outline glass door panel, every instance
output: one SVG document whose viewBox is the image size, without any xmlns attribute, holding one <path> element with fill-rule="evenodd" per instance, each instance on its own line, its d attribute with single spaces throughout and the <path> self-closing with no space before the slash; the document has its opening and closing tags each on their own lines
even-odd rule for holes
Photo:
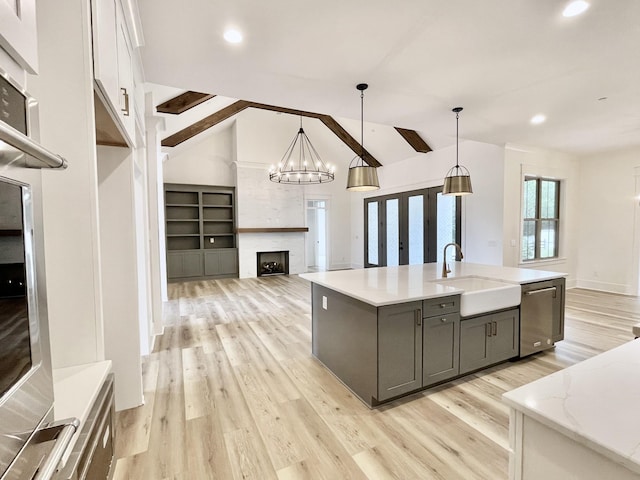
<svg viewBox="0 0 640 480">
<path fill-rule="evenodd" d="M 378 245 L 379 233 L 378 227 L 379 221 L 378 202 L 371 202 L 367 204 L 367 264 L 374 266 L 380 265 Z"/>
<path fill-rule="evenodd" d="M 386 201 L 386 252 L 387 266 L 396 266 L 400 264 L 400 222 L 399 199 L 395 198 Z"/>
<path fill-rule="evenodd" d="M 443 250 L 445 245 L 452 242 L 457 242 L 456 221 L 456 198 L 459 197 L 444 195 L 438 192 L 436 201 L 437 205 L 437 246 L 436 253 L 437 262 L 442 262 Z M 450 248 L 449 251 L 455 253 L 456 249 Z M 449 257 L 448 262 L 453 260 Z"/>
<path fill-rule="evenodd" d="M 424 248 L 425 244 L 424 225 L 424 195 L 408 196 L 408 264 L 420 264 L 425 263 Z"/>
</svg>

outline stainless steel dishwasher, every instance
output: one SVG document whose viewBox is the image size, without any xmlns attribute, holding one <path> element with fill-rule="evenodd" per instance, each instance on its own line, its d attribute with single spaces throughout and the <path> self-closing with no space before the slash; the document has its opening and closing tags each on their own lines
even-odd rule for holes
<svg viewBox="0 0 640 480">
<path fill-rule="evenodd" d="M 520 309 L 520 358 L 552 347 L 556 341 L 561 341 L 564 337 L 565 282 L 564 278 L 550 280 L 522 285 L 522 295 Z"/>
</svg>

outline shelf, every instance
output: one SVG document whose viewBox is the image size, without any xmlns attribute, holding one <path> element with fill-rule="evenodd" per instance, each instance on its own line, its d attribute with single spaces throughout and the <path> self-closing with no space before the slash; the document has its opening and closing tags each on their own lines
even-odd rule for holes
<svg viewBox="0 0 640 480">
<path fill-rule="evenodd" d="M 169 280 L 220 278 L 238 275 L 238 265 L 235 230 L 235 189 L 231 187 L 195 185 L 165 184 L 165 208 L 167 252 L 167 275 Z"/>
<path fill-rule="evenodd" d="M 310 231 L 308 227 L 286 227 L 282 228 L 237 228 L 235 233 L 283 233 L 302 232 L 306 232 Z"/>
</svg>

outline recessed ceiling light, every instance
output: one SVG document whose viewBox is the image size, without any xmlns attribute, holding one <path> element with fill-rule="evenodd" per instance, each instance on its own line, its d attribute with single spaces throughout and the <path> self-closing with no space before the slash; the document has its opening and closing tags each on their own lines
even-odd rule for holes
<svg viewBox="0 0 640 480">
<path fill-rule="evenodd" d="M 543 114 L 536 114 L 530 119 L 530 123 L 534 125 L 537 125 L 542 123 L 546 121 L 546 116 Z"/>
<path fill-rule="evenodd" d="M 585 12 L 589 7 L 589 3 L 583 0 L 577 0 L 568 4 L 565 8 L 562 13 L 564 17 L 573 17 L 581 14 Z"/>
<path fill-rule="evenodd" d="M 236 44 L 241 43 L 243 39 L 242 33 L 239 30 L 231 28 L 225 31 L 223 36 L 225 40 L 229 43 Z"/>
</svg>

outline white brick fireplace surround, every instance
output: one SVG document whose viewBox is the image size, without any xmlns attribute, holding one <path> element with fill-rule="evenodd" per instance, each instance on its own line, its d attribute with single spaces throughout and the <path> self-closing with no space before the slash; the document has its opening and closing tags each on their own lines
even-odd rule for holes
<svg viewBox="0 0 640 480">
<path fill-rule="evenodd" d="M 295 185 L 280 185 L 269 181 L 267 173 L 268 166 L 263 163 L 236 162 L 236 190 L 237 224 L 238 228 L 277 228 L 300 227 L 305 226 L 304 193 L 303 187 Z M 256 252 L 289 250 L 289 274 L 296 274 L 305 272 L 305 232 L 269 232 L 267 233 L 238 233 L 239 278 L 257 277 Z"/>
</svg>

